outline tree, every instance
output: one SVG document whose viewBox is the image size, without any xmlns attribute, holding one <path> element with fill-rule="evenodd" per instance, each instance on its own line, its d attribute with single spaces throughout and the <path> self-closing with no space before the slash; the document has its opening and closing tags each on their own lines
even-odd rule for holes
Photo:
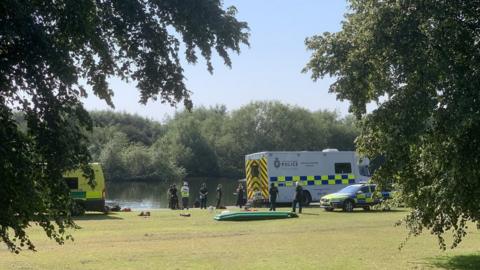
<svg viewBox="0 0 480 270">
<path fill-rule="evenodd" d="M 126 134 L 130 142 L 131 141 L 140 142 L 145 145 L 149 146 L 153 144 L 164 132 L 163 128 L 161 124 L 152 120 L 144 118 L 138 115 L 134 115 L 126 113 L 117 113 L 110 111 L 94 111 L 89 113 L 94 125 L 94 134 L 96 129 L 108 127 L 113 128 Z"/>
<path fill-rule="evenodd" d="M 198 107 L 189 111 L 178 112 L 163 124 L 127 113 L 95 112 L 90 113 L 94 123 L 93 132 L 89 134 L 89 150 L 93 160 L 100 160 L 103 165 L 107 181 L 160 181 L 181 178 L 184 172 L 190 177 L 225 177 L 238 178 L 243 177 L 245 172 L 244 155 L 265 150 L 276 151 L 321 150 L 327 148 L 337 148 L 341 150 L 354 150 L 354 140 L 358 134 L 355 119 L 351 116 L 341 119 L 337 113 L 328 111 L 311 112 L 301 107 L 288 105 L 277 102 L 253 102 L 229 113 L 224 105 L 219 105 L 208 108 Z M 162 163 L 163 168 L 169 168 L 163 173 L 159 173 L 148 165 L 132 174 L 132 169 L 136 171 L 135 160 L 149 163 L 156 160 L 158 164 Z M 132 156 L 132 161 L 128 161 L 128 156 Z M 143 156 L 140 152 L 145 152 Z"/>
<path fill-rule="evenodd" d="M 19 1 L 7 0 L 0 2 L 0 206 L 0 236 L 10 250 L 18 252 L 25 245 L 31 249 L 35 249 L 25 230 L 32 221 L 45 229 L 47 235 L 62 243 L 66 237 L 65 228 L 75 226 L 67 210 L 70 201 L 67 188 L 62 179 L 63 171 L 81 166 L 87 170 L 89 158 L 86 141 L 85 132 L 91 130 L 91 121 L 80 100 L 86 93 L 83 82 L 90 86 L 95 94 L 113 107 L 112 99 L 113 91 L 108 85 L 108 78 L 115 76 L 136 82 L 142 104 L 155 99 L 174 105 L 183 100 L 185 107 L 190 110 L 192 103 L 184 79 L 179 53 L 183 41 L 186 61 L 196 63 L 198 51 L 206 59 L 208 70 L 212 72 L 211 56 L 214 49 L 222 58 L 227 66 L 231 65 L 228 51 L 240 52 L 240 44 L 248 44 L 248 28 L 246 23 L 237 21 L 234 6 L 223 11 L 220 0 L 199 1 L 195 0 L 147 1 L 130 0 L 44 1 Z M 14 120 L 13 111 L 24 112 L 27 122 L 27 131 L 21 131 Z"/>
<path fill-rule="evenodd" d="M 125 134 L 121 132 L 114 132 L 106 143 L 104 144 L 98 157 L 98 161 L 102 164 L 106 180 L 109 181 L 116 179 L 123 179 L 127 173 L 130 164 L 126 163 L 123 158 L 122 151 L 127 148 L 129 143 Z"/>
<path fill-rule="evenodd" d="M 177 164 L 185 169 L 188 176 L 218 176 L 218 170 L 217 157 L 212 146 L 201 132 L 201 121 L 195 118 L 199 114 L 195 109 L 191 114 L 182 113 L 176 116 L 172 122 L 167 126 L 168 130 L 165 135 L 158 141 L 157 146 L 167 152 L 171 156 L 175 158 Z"/>
<path fill-rule="evenodd" d="M 352 0 L 341 31 L 337 33 L 326 33 L 306 39 L 306 46 L 314 52 L 304 71 L 311 71 L 313 80 L 329 75 L 336 79 L 329 89 L 340 99 L 351 100 L 351 110 L 363 121 L 362 130 L 357 143 L 359 150 L 370 157 L 383 157 L 384 161 L 373 177 L 374 181 L 384 185 L 388 182 L 395 184 L 401 200 L 413 211 L 403 220 L 410 231 L 410 235 L 417 235 L 426 229 L 438 237 L 441 248 L 446 249 L 444 234 L 450 230 L 453 234 L 452 248 L 458 245 L 466 234 L 467 222 L 474 222 L 480 229 L 480 152 L 480 91 L 480 7 L 477 1 L 362 1 Z M 372 101 L 378 102 L 378 109 L 366 115 L 366 104 Z"/>
<path fill-rule="evenodd" d="M 222 168 L 227 167 L 238 176 L 244 175 L 244 155 L 262 151 L 297 151 L 302 150 L 317 151 L 327 148 L 335 147 L 341 150 L 353 150 L 354 139 L 358 133 L 353 127 L 348 132 L 344 132 L 348 125 L 339 120 L 336 113 L 325 111 L 320 111 L 312 113 L 305 109 L 276 102 L 253 102 L 232 112 L 230 119 L 225 124 L 225 134 L 219 141 L 219 148 L 218 152 L 221 157 Z"/>
</svg>

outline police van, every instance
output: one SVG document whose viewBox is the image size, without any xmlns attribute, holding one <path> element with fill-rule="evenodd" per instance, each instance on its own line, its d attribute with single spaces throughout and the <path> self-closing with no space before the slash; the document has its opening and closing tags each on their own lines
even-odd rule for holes
<svg viewBox="0 0 480 270">
<path fill-rule="evenodd" d="M 105 180 L 102 168 L 99 163 L 91 163 L 90 165 L 93 171 L 95 183 L 94 187 L 90 186 L 88 179 L 83 175 L 83 171 L 79 169 L 67 172 L 63 174 L 63 178 L 70 190 L 70 196 L 74 199 L 76 203 L 72 212 L 73 215 L 80 215 L 87 211 L 92 211 L 103 212 L 106 210 L 105 205 Z"/>
<path fill-rule="evenodd" d="M 319 201 L 321 197 L 327 194 L 335 192 L 349 185 L 367 182 L 370 177 L 368 166 L 369 162 L 368 158 L 360 158 L 355 151 L 339 151 L 336 149 L 326 149 L 322 151 L 288 151 L 283 152 L 273 151 L 262 152 L 245 155 L 247 198 L 252 200 L 260 198 L 266 202 L 269 200 L 269 188 L 272 182 L 278 188 L 279 192 L 277 200 L 278 203 L 284 203 L 291 202 L 295 191 L 295 183 L 297 182 L 303 187 L 304 193 L 304 204 L 308 205 L 311 201 Z"/>
</svg>

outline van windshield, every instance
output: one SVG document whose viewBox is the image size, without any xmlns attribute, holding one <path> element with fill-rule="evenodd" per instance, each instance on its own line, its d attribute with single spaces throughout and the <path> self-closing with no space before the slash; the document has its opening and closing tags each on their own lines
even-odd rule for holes
<svg viewBox="0 0 480 270">
<path fill-rule="evenodd" d="M 337 192 L 338 193 L 355 193 L 362 187 L 360 186 L 352 185 L 347 187 L 346 187 Z"/>
<path fill-rule="evenodd" d="M 359 167 L 359 171 L 360 175 L 369 177 L 370 175 L 371 177 L 369 170 L 368 165 L 360 165 Z"/>
</svg>

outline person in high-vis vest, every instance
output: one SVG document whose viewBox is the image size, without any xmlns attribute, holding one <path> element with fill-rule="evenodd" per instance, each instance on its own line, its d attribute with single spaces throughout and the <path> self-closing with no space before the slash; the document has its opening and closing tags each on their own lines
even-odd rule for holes
<svg viewBox="0 0 480 270">
<path fill-rule="evenodd" d="M 188 211 L 189 207 L 188 205 L 189 203 L 189 189 L 188 182 L 184 182 L 183 186 L 181 188 L 182 206 L 182 210 L 186 208 Z"/>
</svg>

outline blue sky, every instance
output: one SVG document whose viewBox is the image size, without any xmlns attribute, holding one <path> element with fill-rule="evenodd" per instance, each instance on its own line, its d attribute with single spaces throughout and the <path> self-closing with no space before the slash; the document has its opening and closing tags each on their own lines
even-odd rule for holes
<svg viewBox="0 0 480 270">
<path fill-rule="evenodd" d="M 343 16 L 347 8 L 346 2 L 342 0 L 329 1 L 307 0 L 292 1 L 280 0 L 270 1 L 231 0 L 223 2 L 225 7 L 235 5 L 239 11 L 237 19 L 248 22 L 250 29 L 250 47 L 244 46 L 240 55 L 231 54 L 233 65 L 231 69 L 224 65 L 222 59 L 214 54 L 214 73 L 210 76 L 202 59 L 195 65 L 183 64 L 185 71 L 187 87 L 193 92 L 192 97 L 195 106 L 212 106 L 218 104 L 225 104 L 229 110 L 236 109 L 252 101 L 276 100 L 286 103 L 303 107 L 313 111 L 321 109 L 336 110 L 342 115 L 348 114 L 348 103 L 337 101 L 335 95 L 328 93 L 328 87 L 334 81 L 330 78 L 315 82 L 310 79 L 310 74 L 302 74 L 301 70 L 307 62 L 311 53 L 306 50 L 304 43 L 305 38 L 328 31 L 335 32 L 340 30 Z M 115 93 L 114 100 L 115 110 L 138 114 L 161 121 L 168 115 L 173 115 L 176 110 L 183 110 L 183 104 L 174 109 L 169 105 L 151 101 L 146 105 L 138 104 L 139 96 L 134 83 L 127 84 L 116 78 L 109 81 Z M 109 109 L 107 105 L 92 94 L 83 102 L 88 110 Z"/>
</svg>

